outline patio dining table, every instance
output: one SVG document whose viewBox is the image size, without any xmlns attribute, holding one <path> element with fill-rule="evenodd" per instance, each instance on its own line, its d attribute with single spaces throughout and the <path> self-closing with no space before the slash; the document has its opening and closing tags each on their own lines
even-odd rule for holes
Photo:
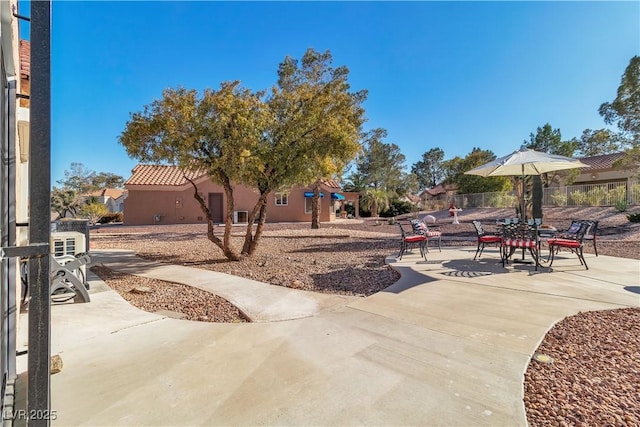
<svg viewBox="0 0 640 427">
<path fill-rule="evenodd" d="M 504 266 L 516 251 L 518 249 L 522 249 L 522 259 L 513 258 L 513 262 L 518 263 L 525 263 L 529 264 L 534 263 L 536 270 L 540 264 L 540 248 L 539 231 L 538 226 L 535 222 L 531 223 L 524 223 L 507 219 L 502 226 L 502 261 Z M 525 260 L 525 252 L 528 249 L 534 261 Z"/>
</svg>

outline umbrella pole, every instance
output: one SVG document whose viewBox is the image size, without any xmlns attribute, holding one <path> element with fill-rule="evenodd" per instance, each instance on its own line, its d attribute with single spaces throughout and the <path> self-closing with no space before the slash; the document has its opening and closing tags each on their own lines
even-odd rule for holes
<svg viewBox="0 0 640 427">
<path fill-rule="evenodd" d="M 521 212 L 522 228 L 526 222 L 526 205 L 525 190 L 526 190 L 525 186 L 525 182 L 524 163 L 522 166 L 522 195 L 521 197 L 522 201 L 521 208 Z M 521 262 L 526 264 L 525 257 L 525 248 L 522 248 L 522 258 Z"/>
</svg>

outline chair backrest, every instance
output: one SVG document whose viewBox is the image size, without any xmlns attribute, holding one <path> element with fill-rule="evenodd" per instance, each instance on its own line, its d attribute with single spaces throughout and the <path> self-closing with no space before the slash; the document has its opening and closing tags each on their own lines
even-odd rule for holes
<svg viewBox="0 0 640 427">
<path fill-rule="evenodd" d="M 597 231 L 599 221 L 597 220 L 585 220 L 585 221 L 588 225 L 588 226 L 585 232 L 585 235 L 590 237 L 595 238 Z"/>
<path fill-rule="evenodd" d="M 572 220 L 572 221 L 569 227 L 563 234 L 568 235 L 566 236 L 571 236 L 575 235 L 580 231 L 582 224 L 585 221 L 579 220 Z"/>
<path fill-rule="evenodd" d="M 517 223 L 510 222 L 510 223 L 503 225 L 503 236 L 506 241 L 525 240 L 538 241 L 538 228 L 534 221 L 532 224 L 530 224 L 521 222 Z"/>
<path fill-rule="evenodd" d="M 582 241 L 587 233 L 588 235 L 593 226 L 593 221 L 587 220 L 578 220 L 574 219 L 571 223 L 570 227 L 565 231 L 561 233 L 559 237 L 566 239 L 578 240 L 578 241 L 582 242 Z"/>
<path fill-rule="evenodd" d="M 580 241 L 578 242 L 582 242 L 585 236 L 589 230 L 592 226 L 591 221 L 580 221 L 580 226 L 578 230 L 575 234 L 575 235 L 574 239 Z"/>
<path fill-rule="evenodd" d="M 428 232 L 428 228 L 426 224 L 419 220 L 415 220 L 415 219 L 410 221 L 413 231 L 416 234 L 425 234 Z"/>
<path fill-rule="evenodd" d="M 486 232 L 483 227 L 480 221 L 474 220 L 473 219 L 472 223 L 476 231 L 478 237 L 480 237 L 486 234 Z"/>
<path fill-rule="evenodd" d="M 410 232 L 405 229 L 400 221 L 397 221 L 396 223 L 398 226 L 400 230 L 402 238 L 405 238 Z"/>
</svg>

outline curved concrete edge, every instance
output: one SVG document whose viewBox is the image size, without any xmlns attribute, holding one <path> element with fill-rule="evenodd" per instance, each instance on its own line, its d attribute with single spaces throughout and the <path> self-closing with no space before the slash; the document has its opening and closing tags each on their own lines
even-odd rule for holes
<svg viewBox="0 0 640 427">
<path fill-rule="evenodd" d="M 355 297 L 323 294 L 278 286 L 240 277 L 208 270 L 145 260 L 137 256 L 133 250 L 96 250 L 91 252 L 92 264 L 101 264 L 119 272 L 191 286 L 222 297 L 234 305 L 252 322 L 274 322 L 299 319 L 314 316 L 324 311 L 330 311 L 346 305 Z"/>
<path fill-rule="evenodd" d="M 637 276 L 640 271 L 638 261 L 602 256 L 594 260 L 592 270 L 574 267 L 575 259 L 571 257 L 561 261 L 563 266 L 555 270 L 538 271 L 533 275 L 528 275 L 527 280 L 528 285 L 535 281 L 542 286 L 546 287 L 544 291 L 527 289 L 509 282 L 516 279 L 505 279 L 511 274 L 494 274 L 498 270 L 505 270 L 494 266 L 492 275 L 502 282 L 498 286 L 506 292 L 526 292 L 556 299 L 562 304 L 563 300 L 571 303 L 567 307 L 554 311 L 539 310 L 544 314 L 544 328 L 538 328 L 536 336 L 529 340 L 529 350 L 520 349 L 517 351 L 527 356 L 519 371 L 521 385 L 520 390 L 521 412 L 526 423 L 526 406 L 524 400 L 524 378 L 533 356 L 544 340 L 548 332 L 559 322 L 568 317 L 586 311 L 597 311 L 640 306 L 640 299 L 634 302 L 633 297 L 623 293 L 620 288 L 632 278 Z M 434 278 L 437 274 L 447 271 L 454 271 L 450 261 L 461 257 L 448 257 L 443 252 L 432 254 L 432 259 L 428 254 L 426 262 L 417 252 L 406 254 L 399 260 L 397 254 L 385 257 L 385 263 L 400 274 L 400 279 L 384 291 L 398 293 L 432 281 L 457 281 L 458 277 L 450 278 Z M 493 286 L 480 277 L 469 277 L 462 280 L 484 286 Z M 469 252 L 471 255 L 476 250 L 475 246 L 457 246 L 448 250 Z M 487 266 L 477 260 L 466 264 L 477 265 L 479 270 L 487 270 Z M 564 283 L 569 289 L 561 289 Z"/>
</svg>

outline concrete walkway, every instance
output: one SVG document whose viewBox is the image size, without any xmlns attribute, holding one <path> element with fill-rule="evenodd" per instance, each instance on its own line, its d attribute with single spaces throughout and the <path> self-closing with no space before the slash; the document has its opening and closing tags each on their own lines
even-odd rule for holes
<svg viewBox="0 0 640 427">
<path fill-rule="evenodd" d="M 552 271 L 534 272 L 530 265 L 501 266 L 496 252 L 488 251 L 479 262 L 470 261 L 476 248 L 456 248 L 430 252 L 428 263 L 415 254 L 405 255 L 399 263 L 393 257 L 386 260 L 403 275 L 400 281 L 372 297 L 350 300 L 340 307 L 333 302 L 313 316 L 301 318 L 297 307 L 290 307 L 297 320 L 240 324 L 218 324 L 172 319 L 141 311 L 127 304 L 119 295 L 96 281 L 92 287 L 92 303 L 53 306 L 52 315 L 52 352 L 63 357 L 64 371 L 52 376 L 52 408 L 58 416 L 53 425 L 472 425 L 526 426 L 522 381 L 528 362 L 547 330 L 557 321 L 580 311 L 640 306 L 640 261 L 587 255 L 590 270 L 584 270 L 575 257 L 560 258 Z M 107 265 L 124 267 L 119 255 L 99 257 Z M 137 273 L 157 274 L 156 266 Z M 258 305 L 265 295 L 259 291 L 253 304 Z M 234 302 L 234 291 L 224 296 Z M 292 301 L 302 295 L 294 291 Z M 249 299 L 242 291 L 238 297 Z"/>
<path fill-rule="evenodd" d="M 98 250 L 91 253 L 93 264 L 102 264 L 116 271 L 193 286 L 220 296 L 231 302 L 253 322 L 269 322 L 294 319 L 312 316 L 335 306 L 343 306 L 355 297 L 322 294 L 272 285 L 240 277 L 208 270 L 145 260 L 136 256 L 134 252 L 121 250 L 115 251 Z"/>
</svg>

